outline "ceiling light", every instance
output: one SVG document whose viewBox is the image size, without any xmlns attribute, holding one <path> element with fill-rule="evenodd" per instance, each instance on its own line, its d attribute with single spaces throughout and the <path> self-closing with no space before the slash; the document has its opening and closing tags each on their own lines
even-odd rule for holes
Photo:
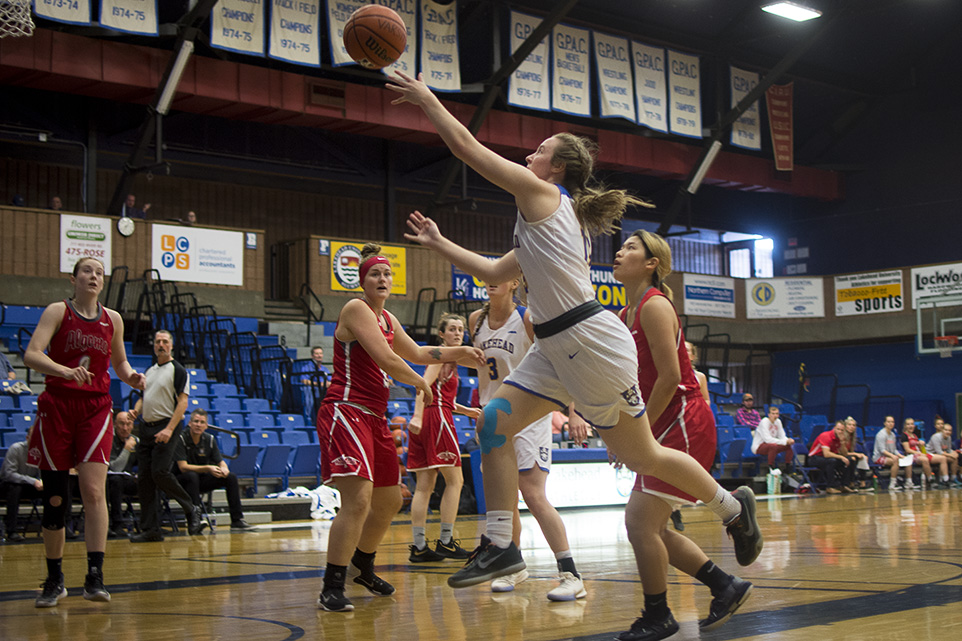
<svg viewBox="0 0 962 641">
<path fill-rule="evenodd" d="M 785 18 L 800 22 L 820 17 L 822 12 L 794 2 L 785 1 L 781 1 L 762 6 L 762 10 Z"/>
</svg>

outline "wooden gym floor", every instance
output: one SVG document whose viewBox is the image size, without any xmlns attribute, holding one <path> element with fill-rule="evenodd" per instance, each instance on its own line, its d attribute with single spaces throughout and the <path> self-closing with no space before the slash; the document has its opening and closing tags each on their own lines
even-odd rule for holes
<svg viewBox="0 0 962 641">
<path fill-rule="evenodd" d="M 457 568 L 456 562 L 416 565 L 407 562 L 410 527 L 405 515 L 398 516 L 378 554 L 379 573 L 398 588 L 394 597 L 373 597 L 357 585 L 347 589 L 357 609 L 347 614 L 322 612 L 315 605 L 325 561 L 328 523 L 280 524 L 253 532 L 232 534 L 223 527 L 214 535 L 168 537 L 163 543 L 132 544 L 126 541 L 109 541 L 105 574 L 113 599 L 109 604 L 88 603 L 81 597 L 85 555 L 83 542 L 67 542 L 64 564 L 69 594 L 55 609 L 35 610 L 33 602 L 45 570 L 38 541 L 0 546 L 0 640 L 182 641 L 189 640 L 282 641 L 299 639 L 352 640 L 610 639 L 629 627 L 643 602 L 620 508 L 563 511 L 578 569 L 586 579 L 588 598 L 573 603 L 549 603 L 544 595 L 554 585 L 555 561 L 533 519 L 525 515 L 523 544 L 531 578 L 512 593 L 492 594 L 487 585 L 454 591 L 445 585 L 446 576 Z M 757 638 L 814 641 L 845 639 L 958 639 L 962 625 L 962 490 L 759 499 L 759 517 L 766 539 L 765 550 L 754 565 L 739 569 L 722 527 L 704 507 L 683 509 L 686 532 L 721 566 L 755 583 L 754 595 L 725 626 L 701 636 L 710 641 Z M 706 615 L 710 598 L 707 588 L 672 571 L 668 600 L 682 627 L 675 640 L 700 638 L 696 620 Z M 455 528 L 465 547 L 474 546 L 482 520 L 462 517 Z M 429 521 L 428 536 L 437 536 L 437 520 Z"/>
</svg>

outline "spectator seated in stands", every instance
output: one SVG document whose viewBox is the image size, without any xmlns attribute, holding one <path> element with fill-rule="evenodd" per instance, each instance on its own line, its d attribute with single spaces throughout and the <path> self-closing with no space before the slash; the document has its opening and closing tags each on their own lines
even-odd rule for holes
<svg viewBox="0 0 962 641">
<path fill-rule="evenodd" d="M 16 380 L 17 376 L 16 371 L 4 353 L 0 352 L 0 379 L 12 380 Z"/>
<path fill-rule="evenodd" d="M 35 427 L 31 426 L 24 441 L 16 443 L 10 447 L 0 469 L 0 486 L 4 491 L 7 500 L 5 521 L 6 539 L 11 542 L 19 542 L 24 540 L 23 534 L 17 532 L 16 526 L 19 513 L 19 504 L 22 499 L 37 499 L 42 498 L 43 485 L 38 468 L 27 465 L 28 443 Z"/>
<path fill-rule="evenodd" d="M 862 443 L 857 434 L 857 424 L 854 418 L 850 416 L 845 419 L 845 427 L 846 439 L 843 443 L 844 454 L 855 464 L 851 489 L 857 491 L 860 485 L 862 489 L 866 488 L 864 477 L 864 473 L 871 471 L 868 462 L 868 458 L 861 450 Z"/>
<path fill-rule="evenodd" d="M 735 421 L 737 425 L 745 425 L 750 427 L 754 431 L 761 421 L 761 417 L 759 413 L 754 407 L 754 397 L 749 393 L 744 393 L 742 404 L 736 412 Z"/>
<path fill-rule="evenodd" d="M 900 438 L 903 451 L 908 455 L 913 455 L 915 464 L 921 465 L 923 472 L 922 485 L 928 482 L 931 486 L 935 485 L 936 480 L 932 472 L 932 467 L 936 465 L 940 466 L 943 477 L 948 475 L 947 459 L 943 455 L 928 453 L 924 453 L 921 448 L 926 444 L 920 441 L 915 431 L 915 422 L 913 418 L 906 418 L 903 423 L 903 430 Z M 906 490 L 912 486 L 907 483 Z"/>
<path fill-rule="evenodd" d="M 136 462 L 137 437 L 133 436 L 134 419 L 126 410 L 117 413 L 114 419 L 114 432 L 107 477 L 107 494 L 110 522 L 107 538 L 116 538 L 125 536 L 125 525 L 123 519 L 123 496 L 137 496 L 138 492 L 137 478 L 133 472 Z"/>
<path fill-rule="evenodd" d="M 177 480 L 190 496 L 194 505 L 203 505 L 200 495 L 218 488 L 226 488 L 231 522 L 231 531 L 253 529 L 246 521 L 243 514 L 237 477 L 230 471 L 220 452 L 213 435 L 206 433 L 208 425 L 208 415 L 205 409 L 198 408 L 191 413 L 188 429 L 179 434 L 174 457 L 179 472 L 176 476 Z"/>
<path fill-rule="evenodd" d="M 851 485 L 855 466 L 842 452 L 842 444 L 846 437 L 844 421 L 836 421 L 834 428 L 821 433 L 814 441 L 808 455 L 808 463 L 820 469 L 825 477 L 827 488 L 827 493 L 832 494 L 848 493 L 852 492 Z"/>
<path fill-rule="evenodd" d="M 762 419 L 754 430 L 751 451 L 759 456 L 766 457 L 770 468 L 774 468 L 777 455 L 781 453 L 785 454 L 785 469 L 792 460 L 794 439 L 787 437 L 779 417 L 780 409 L 773 405 L 769 407 L 768 415 Z M 783 472 L 788 471 L 783 468 Z"/>
<path fill-rule="evenodd" d="M 136 196 L 133 194 L 128 194 L 122 207 L 121 216 L 133 218 L 146 219 L 147 213 L 151 207 L 151 203 L 146 203 L 142 209 L 136 208 Z"/>
<path fill-rule="evenodd" d="M 903 455 L 898 448 L 898 440 L 894 431 L 895 419 L 891 415 L 884 417 L 883 428 L 876 433 L 873 452 L 873 460 L 876 464 L 889 468 L 890 478 L 888 488 L 889 492 L 898 490 L 896 482 L 899 468 L 899 462 Z M 912 486 L 912 466 L 905 466 L 905 481 L 907 488 Z"/>
<path fill-rule="evenodd" d="M 934 455 L 941 455 L 946 459 L 949 472 L 945 474 L 943 466 L 943 473 L 940 479 L 940 484 L 943 489 L 947 489 L 953 484 L 962 487 L 962 483 L 957 476 L 959 469 L 959 452 L 952 450 L 952 426 L 937 416 L 934 425 L 935 430 L 927 445 L 927 451 Z"/>
</svg>

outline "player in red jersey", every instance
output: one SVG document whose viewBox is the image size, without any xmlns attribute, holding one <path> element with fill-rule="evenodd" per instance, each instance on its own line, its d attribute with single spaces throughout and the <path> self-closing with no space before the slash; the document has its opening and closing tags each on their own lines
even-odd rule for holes
<svg viewBox="0 0 962 641">
<path fill-rule="evenodd" d="M 377 595 L 387 596 L 394 592 L 394 587 L 374 574 L 374 557 L 379 544 L 402 503 L 396 448 L 385 416 L 391 379 L 416 387 L 427 404 L 432 400 L 431 386 L 404 361 L 426 364 L 462 361 L 475 367 L 483 365 L 483 352 L 473 347 L 439 347 L 419 346 L 407 335 L 395 316 L 383 308 L 393 284 L 391 262 L 380 254 L 380 246 L 369 242 L 362 250 L 359 273 L 363 296 L 348 302 L 340 311 L 334 336 L 334 375 L 317 415 L 317 428 L 321 450 L 321 468 L 324 481 L 335 485 L 341 495 L 341 507 L 331 526 L 323 588 L 318 600 L 319 607 L 329 611 L 352 611 L 354 606 L 344 593 L 348 564 L 360 575 L 353 580 Z"/>
<path fill-rule="evenodd" d="M 144 376 L 134 371 L 127 360 L 123 340 L 123 321 L 118 313 L 102 306 L 98 301 L 104 282 L 104 266 L 99 260 L 85 257 L 77 261 L 70 279 L 75 291 L 71 299 L 51 304 L 44 311 L 24 355 L 24 363 L 32 369 L 46 375 L 45 390 L 38 399 L 38 417 L 29 448 L 29 462 L 40 467 L 43 484 L 43 538 L 48 573 L 41 594 L 36 600 L 36 607 L 52 607 L 67 594 L 61 567 L 65 538 L 65 502 L 69 470 L 76 467 L 85 510 L 85 535 L 88 569 L 84 585 L 84 598 L 94 601 L 110 601 L 110 596 L 104 587 L 102 569 L 108 526 L 108 513 L 105 495 L 106 479 L 113 434 L 109 368 L 111 363 L 119 378 L 132 387 L 143 390 Z"/>
<path fill-rule="evenodd" d="M 468 558 L 469 554 L 453 536 L 453 525 L 457 515 L 463 481 L 458 437 L 453 418 L 455 412 L 476 419 L 481 415 L 480 409 L 467 407 L 455 402 L 459 386 L 459 378 L 456 364 L 431 364 L 425 371 L 424 378 L 431 385 L 434 401 L 427 403 L 418 398 L 413 416 L 409 424 L 409 437 L 407 470 L 416 473 L 417 483 L 411 506 L 411 518 L 414 543 L 410 549 L 409 560 L 414 563 Z M 433 550 L 426 545 L 425 530 L 430 497 L 433 492 L 439 471 L 444 478 L 445 486 L 440 505 L 441 532 Z M 438 327 L 438 335 L 446 347 L 460 346 L 464 340 L 465 318 L 451 313 L 442 315 Z"/>
<path fill-rule="evenodd" d="M 645 231 L 636 231 L 624 243 L 615 258 L 613 276 L 625 285 L 628 306 L 620 311 L 620 317 L 631 331 L 637 348 L 639 389 L 646 402 L 653 436 L 664 446 L 688 453 L 707 470 L 711 468 L 716 448 L 716 428 L 713 416 L 690 360 L 676 311 L 670 299 L 671 291 L 664 282 L 671 269 L 671 249 L 662 237 Z M 713 593 L 709 616 L 700 622 L 701 629 L 711 629 L 725 622 L 749 596 L 753 584 L 722 571 L 687 537 L 666 527 L 675 504 L 696 502 L 694 497 L 654 476 L 639 474 L 626 509 L 626 525 L 643 586 L 645 605 L 642 617 L 620 639 L 662 639 L 679 630 L 667 604 L 667 574 L 669 563 L 706 584 Z"/>
</svg>

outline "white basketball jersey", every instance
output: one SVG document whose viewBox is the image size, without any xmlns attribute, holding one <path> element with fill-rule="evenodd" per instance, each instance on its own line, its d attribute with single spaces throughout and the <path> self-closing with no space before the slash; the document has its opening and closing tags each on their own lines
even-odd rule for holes
<svg viewBox="0 0 962 641">
<path fill-rule="evenodd" d="M 473 345 L 484 352 L 487 368 L 479 370 L 479 398 L 482 406 L 489 402 L 507 375 L 516 368 L 532 344 L 526 332 L 523 319 L 525 308 L 518 306 L 501 328 L 493 330 L 489 327 L 487 314 L 483 319 L 473 340 Z"/>
<path fill-rule="evenodd" d="M 591 241 L 582 229 L 573 209 L 573 201 L 564 188 L 559 186 L 561 192 L 559 208 L 547 218 L 535 223 L 527 223 L 519 211 L 514 234 L 514 250 L 526 282 L 528 303 L 534 324 L 544 323 L 584 303 L 595 300 L 595 294 L 591 284 L 589 264 L 591 252 Z"/>
</svg>

